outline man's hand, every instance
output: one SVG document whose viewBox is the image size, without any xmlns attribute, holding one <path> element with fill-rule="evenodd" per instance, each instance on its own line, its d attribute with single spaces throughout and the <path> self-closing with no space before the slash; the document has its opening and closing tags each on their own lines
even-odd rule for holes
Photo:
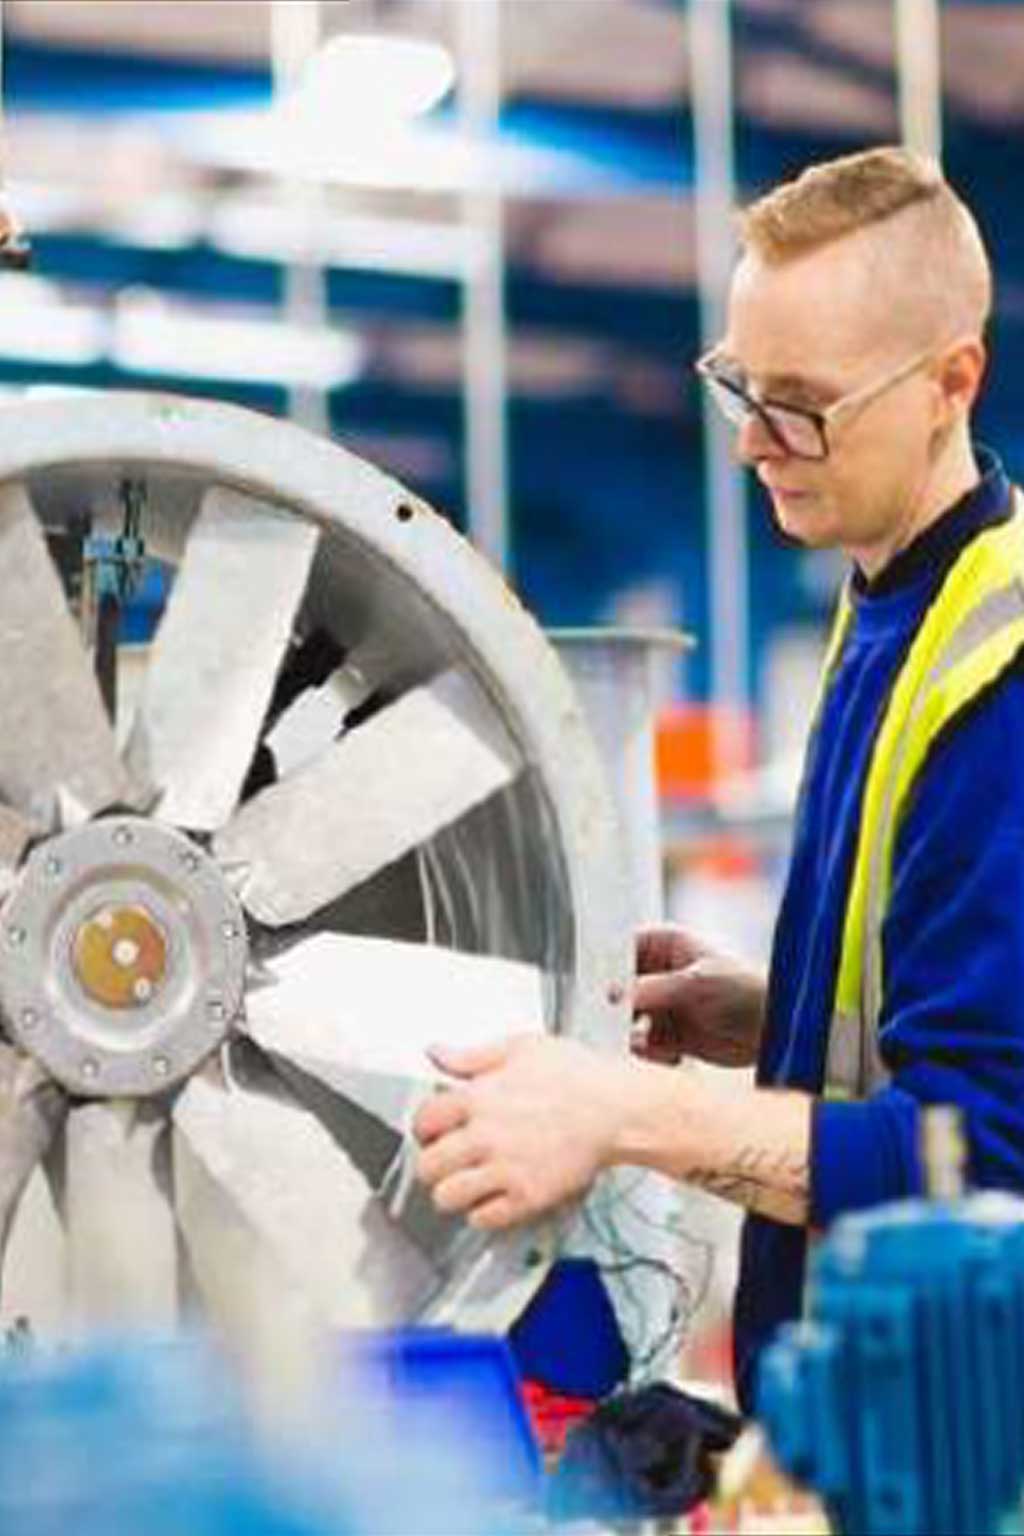
<svg viewBox="0 0 1024 1536">
<path fill-rule="evenodd" d="M 672 1072 L 646 1062 L 606 1056 L 572 1040 L 521 1035 L 474 1050 L 433 1050 L 434 1062 L 458 1082 L 438 1092 L 420 1108 L 413 1127 L 421 1146 L 418 1173 L 441 1211 L 464 1214 L 476 1228 L 498 1229 L 535 1217 L 583 1193 L 603 1167 L 619 1165 L 645 1167 L 694 1184 L 775 1220 L 799 1225 L 807 1221 L 811 1099 L 804 1094 L 761 1089 L 722 1092 L 696 1074 Z"/>
<path fill-rule="evenodd" d="M 636 938 L 636 973 L 632 1001 L 636 1022 L 631 1037 L 631 1048 L 636 1055 L 665 1064 L 674 1064 L 689 1055 L 723 1066 L 747 1066 L 756 1060 L 764 1019 L 766 988 L 763 978 L 709 948 L 678 926 L 660 926 L 641 929 Z"/>
<path fill-rule="evenodd" d="M 537 1216 L 582 1193 L 611 1157 L 618 1121 L 631 1101 L 631 1080 L 637 1068 L 628 1061 L 604 1056 L 574 1041 L 549 1037 L 519 1036 L 469 1051 L 437 1048 L 430 1054 L 437 1067 L 459 1081 L 430 1098 L 417 1113 L 413 1128 L 421 1146 L 418 1173 L 441 1211 L 466 1213 L 472 1226 L 494 1230 Z"/>
</svg>

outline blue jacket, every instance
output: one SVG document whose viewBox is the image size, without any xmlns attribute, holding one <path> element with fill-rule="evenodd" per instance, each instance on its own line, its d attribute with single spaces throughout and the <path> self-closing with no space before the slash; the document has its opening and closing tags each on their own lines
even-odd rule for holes
<svg viewBox="0 0 1024 1536">
<path fill-rule="evenodd" d="M 955 1103 L 963 1111 L 972 1183 L 1024 1190 L 1024 668 L 1019 663 L 975 703 L 939 740 L 922 772 L 897 839 L 891 899 L 883 931 L 885 1060 L 892 1082 L 863 1102 L 817 1102 L 813 1112 L 810 1182 L 812 1228 L 823 1228 L 838 1214 L 921 1192 L 917 1121 L 923 1103 Z M 998 460 L 981 450 L 981 484 L 905 550 L 869 585 L 856 578 L 851 627 L 809 747 L 795 821 L 792 855 L 775 933 L 769 980 L 767 1018 L 757 1074 L 759 1084 L 821 1091 L 842 929 L 867 767 L 884 706 L 916 629 L 954 558 L 979 530 L 1010 515 L 1011 490 Z M 734 1321 L 737 1387 L 744 1408 L 752 1408 L 754 1373 L 760 1351 L 779 1323 L 800 1315 L 807 1232 L 752 1216 L 745 1223 Z"/>
</svg>

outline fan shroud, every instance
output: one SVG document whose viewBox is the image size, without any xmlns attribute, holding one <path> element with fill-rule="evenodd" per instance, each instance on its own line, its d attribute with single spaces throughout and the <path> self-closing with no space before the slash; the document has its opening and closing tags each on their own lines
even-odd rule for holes
<svg viewBox="0 0 1024 1536">
<path fill-rule="evenodd" d="M 416 1321 L 507 1328 L 539 1284 L 557 1249 L 557 1224 L 487 1238 L 435 1213 L 411 1176 L 408 1123 L 431 1078 L 424 1047 L 450 1030 L 467 1040 L 529 1027 L 620 1045 L 626 1034 L 629 922 L 621 853 L 607 787 L 576 698 L 544 636 L 498 577 L 447 523 L 385 473 L 303 430 L 217 403 L 117 394 L 21 404 L 17 429 L 0 448 L 0 647 L 9 680 L 0 713 L 0 876 L 7 891 L 0 970 L 6 1115 L 0 1115 L 0 1207 L 7 1235 L 2 1306 L 63 1327 L 68 1319 L 172 1322 L 197 1308 L 227 1320 L 252 1272 L 328 1326 Z M 144 500 L 139 530 L 169 589 L 152 645 L 116 653 L 117 715 L 110 723 L 41 536 L 87 523 L 92 537 L 118 538 L 126 483 Z M 139 971 L 139 938 L 166 946 L 159 984 Z M 86 944 L 99 945 L 100 971 L 77 964 Z M 140 995 L 114 1006 L 125 973 Z"/>
</svg>

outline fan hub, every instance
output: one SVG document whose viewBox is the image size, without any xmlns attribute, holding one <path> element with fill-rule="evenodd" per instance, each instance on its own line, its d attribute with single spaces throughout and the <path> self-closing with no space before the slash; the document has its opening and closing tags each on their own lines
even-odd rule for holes
<svg viewBox="0 0 1024 1536">
<path fill-rule="evenodd" d="M 180 832 L 136 816 L 99 819 L 50 839 L 33 850 L 5 906 L 0 937 L 0 1005 L 8 1031 L 72 1092 L 93 1095 L 140 1096 L 159 1092 L 186 1077 L 219 1044 L 241 1011 L 247 954 L 246 926 L 239 903 L 219 866 L 201 847 Z"/>
<path fill-rule="evenodd" d="M 85 920 L 74 935 L 72 951 L 73 970 L 86 995 L 95 1002 L 114 1009 L 137 1009 L 149 1003 L 165 978 L 167 965 L 167 944 L 163 928 L 148 909 L 141 905 L 107 905 Z"/>
</svg>

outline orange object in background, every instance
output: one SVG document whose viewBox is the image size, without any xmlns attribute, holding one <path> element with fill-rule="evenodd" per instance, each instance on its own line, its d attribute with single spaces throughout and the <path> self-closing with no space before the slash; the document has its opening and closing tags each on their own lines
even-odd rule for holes
<svg viewBox="0 0 1024 1536">
<path fill-rule="evenodd" d="M 743 711 L 725 711 L 706 705 L 686 703 L 667 706 L 659 713 L 656 723 L 655 755 L 658 792 L 661 798 L 688 801 L 707 799 L 714 785 L 727 775 L 751 769 L 754 763 L 755 723 L 752 715 Z"/>
</svg>

